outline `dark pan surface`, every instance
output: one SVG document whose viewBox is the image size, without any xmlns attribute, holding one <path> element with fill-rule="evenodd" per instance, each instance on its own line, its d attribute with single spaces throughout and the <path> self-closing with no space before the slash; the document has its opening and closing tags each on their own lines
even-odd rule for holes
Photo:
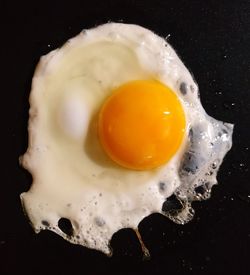
<svg viewBox="0 0 250 275">
<path fill-rule="evenodd" d="M 85 0 L 77 2 L 71 1 L 64 5 L 61 1 L 31 1 L 31 3 L 20 1 L 13 2 L 0 1 L 1 21 L 1 121 L 2 155 L 1 180 L 0 274 L 92 274 L 235 274 L 250 274 L 249 256 L 250 244 L 250 183 L 249 176 L 250 156 L 250 1 L 176 1 L 139 1 L 109 1 Z M 40 56 L 59 46 L 82 30 L 109 21 L 118 21 L 139 24 L 154 31 L 164 37 L 170 35 L 169 41 L 193 74 L 200 87 L 202 103 L 209 114 L 217 119 L 235 123 L 234 144 L 232 149 L 225 159 L 218 175 L 219 186 L 214 187 L 211 200 L 193 204 L 196 211 L 195 219 L 185 226 L 177 225 L 157 214 L 152 215 L 141 222 L 140 229 L 145 243 L 151 252 L 151 259 L 147 261 L 142 260 L 142 254 L 134 233 L 127 229 L 115 234 L 111 242 L 114 249 L 114 258 L 109 258 L 101 253 L 78 246 L 71 245 L 55 234 L 46 231 L 38 235 L 34 233 L 24 216 L 20 205 L 19 194 L 29 188 L 32 176 L 18 166 L 18 157 L 26 151 L 27 140 L 28 99 L 33 71 Z"/>
</svg>

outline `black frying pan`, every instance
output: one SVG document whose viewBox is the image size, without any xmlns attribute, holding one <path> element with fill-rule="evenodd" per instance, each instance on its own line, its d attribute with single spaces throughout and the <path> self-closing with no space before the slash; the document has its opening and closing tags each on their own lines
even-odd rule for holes
<svg viewBox="0 0 250 275">
<path fill-rule="evenodd" d="M 1 202 L 0 253 L 0 274 L 162 274 L 250 274 L 249 256 L 250 242 L 250 184 L 249 180 L 250 150 L 250 83 L 250 1 L 163 1 L 158 0 L 152 1 L 104 1 L 90 0 L 77 3 L 70 1 L 65 5 L 60 1 L 23 3 L 23 1 L 12 3 L 5 1 L 0 1 L 1 23 L 1 63 L 2 143 Z M 213 188 L 211 200 L 193 203 L 196 213 L 194 220 L 185 225 L 177 225 L 158 214 L 154 214 L 142 221 L 139 228 L 144 241 L 151 253 L 151 259 L 146 261 L 142 259 L 142 254 L 138 240 L 132 230 L 124 229 L 114 235 L 111 242 L 114 252 L 113 258 L 109 258 L 99 252 L 70 244 L 52 232 L 44 231 L 38 235 L 34 233 L 23 214 L 18 194 L 29 189 L 32 177 L 18 165 L 18 157 L 26 151 L 27 142 L 28 99 L 33 71 L 40 56 L 56 48 L 82 30 L 109 21 L 119 21 L 138 24 L 150 29 L 162 36 L 170 36 L 169 41 L 194 75 L 200 89 L 202 103 L 209 114 L 219 120 L 235 123 L 234 142 L 232 150 L 228 153 L 218 174 L 219 185 Z"/>
</svg>

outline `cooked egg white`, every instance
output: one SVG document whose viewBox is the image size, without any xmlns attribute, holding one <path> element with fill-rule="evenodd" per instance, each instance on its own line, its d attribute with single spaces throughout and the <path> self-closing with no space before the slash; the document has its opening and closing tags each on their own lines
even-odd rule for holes
<svg viewBox="0 0 250 275">
<path fill-rule="evenodd" d="M 29 143 L 27 151 L 21 159 L 21 164 L 33 175 L 33 182 L 29 191 L 21 194 L 22 204 L 36 232 L 46 229 L 52 230 L 71 242 L 110 253 L 109 241 L 115 232 L 122 228 L 128 227 L 136 229 L 142 219 L 152 213 L 157 212 L 164 214 L 176 222 L 183 223 L 192 218 L 191 200 L 206 198 L 216 181 L 216 174 L 225 154 L 231 148 L 232 125 L 218 121 L 208 116 L 201 105 L 198 95 L 198 88 L 191 75 L 169 44 L 163 39 L 146 29 L 136 25 L 109 23 L 89 30 L 85 30 L 70 40 L 62 47 L 42 57 L 33 76 L 30 98 Z M 173 91 L 183 109 L 185 124 L 181 141 L 171 158 L 157 167 L 150 169 L 132 169 L 124 167 L 112 159 L 103 146 L 98 133 L 98 118 L 103 105 L 117 88 L 137 80 L 147 83 L 154 81 L 161 83 Z M 182 203 L 184 208 L 174 214 L 163 211 L 163 203 L 174 193 Z M 59 228 L 58 221 L 62 218 L 70 219 L 73 229 L 72 236 L 67 235 Z M 197 195 L 195 191 L 197 187 L 204 187 L 204 192 Z"/>
</svg>

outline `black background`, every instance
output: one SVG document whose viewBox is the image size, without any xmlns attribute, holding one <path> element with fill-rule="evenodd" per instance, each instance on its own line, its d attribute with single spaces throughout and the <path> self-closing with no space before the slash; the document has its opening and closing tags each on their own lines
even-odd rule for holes
<svg viewBox="0 0 250 275">
<path fill-rule="evenodd" d="M 0 274 L 89 274 L 250 274 L 250 193 L 249 170 L 250 134 L 249 130 L 250 100 L 250 1 L 244 1 L 131 1 L 68 1 L 67 5 L 60 1 L 34 1 L 30 3 L 21 1 L 14 3 L 0 0 L 1 22 L 1 121 L 2 154 L 0 200 L 1 208 L 0 245 Z M 186 65 L 190 69 L 199 85 L 203 104 L 208 113 L 218 119 L 235 124 L 234 139 L 234 146 L 226 158 L 218 174 L 219 185 L 214 187 L 211 200 L 194 204 L 197 216 L 188 224 L 183 226 L 174 224 L 158 214 L 154 214 L 141 222 L 140 229 L 144 240 L 151 252 L 151 260 L 143 261 L 139 245 L 132 230 L 123 230 L 114 235 L 111 243 L 115 254 L 111 259 L 101 253 L 68 243 L 53 233 L 45 231 L 36 236 L 22 213 L 19 194 L 29 188 L 31 181 L 31 176 L 18 165 L 18 157 L 25 152 L 27 141 L 28 99 L 33 71 L 40 56 L 59 46 L 69 38 L 76 35 L 82 30 L 109 21 L 119 21 L 139 24 L 154 31 L 164 37 L 170 34 L 169 40 Z"/>
</svg>

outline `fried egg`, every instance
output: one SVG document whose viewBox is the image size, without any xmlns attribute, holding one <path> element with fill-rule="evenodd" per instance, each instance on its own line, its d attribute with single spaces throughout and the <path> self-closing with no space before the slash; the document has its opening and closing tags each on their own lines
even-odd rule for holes
<svg viewBox="0 0 250 275">
<path fill-rule="evenodd" d="M 41 58 L 34 74 L 30 96 L 29 125 L 29 142 L 27 151 L 21 158 L 21 164 L 32 174 L 33 182 L 29 191 L 21 194 L 21 203 L 36 233 L 46 229 L 53 231 L 72 243 L 78 244 L 110 254 L 111 249 L 109 244 L 113 234 L 123 228 L 131 228 L 136 230 L 141 220 L 152 213 L 161 213 L 177 223 L 184 223 L 190 220 L 194 213 L 191 204 L 193 200 L 199 200 L 208 198 L 213 185 L 217 183 L 216 174 L 227 151 L 231 148 L 233 125 L 219 121 L 207 115 L 200 102 L 198 87 L 191 75 L 167 41 L 141 26 L 117 23 L 108 23 L 82 32 L 60 48 L 49 53 Z M 73 227 L 70 234 L 65 233 L 59 225 L 61 219 L 68 219 Z M 181 204 L 180 209 L 170 209 L 173 197 Z"/>
</svg>

